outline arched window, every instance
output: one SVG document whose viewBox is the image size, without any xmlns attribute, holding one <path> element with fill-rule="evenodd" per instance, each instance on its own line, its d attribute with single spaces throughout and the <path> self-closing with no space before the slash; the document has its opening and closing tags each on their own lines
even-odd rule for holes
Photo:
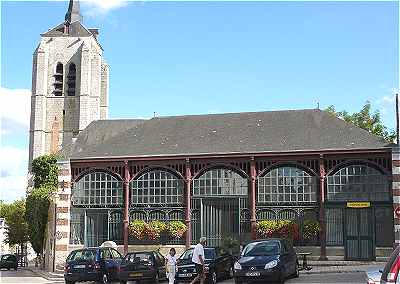
<svg viewBox="0 0 400 284">
<path fill-rule="evenodd" d="M 54 90 L 53 92 L 55 96 L 62 96 L 63 88 L 63 77 L 64 73 L 63 68 L 63 64 L 61 63 L 57 63 L 56 68 L 56 70 L 54 76 Z"/>
<path fill-rule="evenodd" d="M 130 183 L 131 193 L 131 204 L 138 205 L 142 205 L 153 204 L 157 205 L 168 204 L 183 204 L 184 181 L 180 179 L 171 173 L 163 170 L 154 170 L 145 173 Z"/>
<path fill-rule="evenodd" d="M 207 171 L 197 178 L 193 180 L 193 186 L 192 191 L 193 196 L 240 196 L 247 195 L 248 189 L 248 180 L 244 178 L 234 171 L 229 169 L 221 168 L 213 169 Z"/>
<path fill-rule="evenodd" d="M 102 207 L 122 205 L 123 203 L 123 195 L 122 182 L 118 180 L 110 174 L 103 172 L 95 172 L 87 174 L 83 177 L 77 182 L 74 185 L 72 193 L 72 201 L 74 206 L 79 206 Z"/>
<path fill-rule="evenodd" d="M 327 176 L 327 199 L 333 201 L 390 201 L 390 190 L 388 177 L 382 174 L 382 173 L 375 169 L 366 165 L 352 165 L 342 168 L 332 175 Z"/>
<path fill-rule="evenodd" d="M 67 82 L 68 88 L 68 92 L 67 90 L 68 96 L 75 96 L 76 86 L 76 67 L 74 63 L 71 63 L 69 66 L 69 70 L 67 78 L 68 78 Z"/>
<path fill-rule="evenodd" d="M 258 192 L 257 199 L 258 203 L 315 203 L 317 200 L 317 177 L 311 175 L 299 168 L 291 166 L 285 166 L 272 169 L 263 176 L 258 178 Z"/>
</svg>

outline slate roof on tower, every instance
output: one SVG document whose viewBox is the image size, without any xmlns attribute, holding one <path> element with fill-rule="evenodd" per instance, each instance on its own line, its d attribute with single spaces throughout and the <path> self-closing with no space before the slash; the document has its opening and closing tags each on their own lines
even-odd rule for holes
<svg viewBox="0 0 400 284">
<path fill-rule="evenodd" d="M 312 109 L 313 110 L 295 110 L 218 114 L 158 117 L 147 120 L 139 120 L 135 119 L 94 121 L 83 131 L 79 134 L 76 141 L 62 150 L 61 154 L 72 159 L 131 157 L 219 154 L 285 152 L 364 149 L 382 149 L 390 147 L 389 143 L 378 137 L 373 135 L 362 129 L 337 118 L 329 113 L 324 111 Z"/>
</svg>

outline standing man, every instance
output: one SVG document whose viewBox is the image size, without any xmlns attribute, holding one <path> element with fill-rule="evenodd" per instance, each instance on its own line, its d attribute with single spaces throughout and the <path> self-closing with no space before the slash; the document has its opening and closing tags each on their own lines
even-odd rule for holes
<svg viewBox="0 0 400 284">
<path fill-rule="evenodd" d="M 195 246 L 192 257 L 192 262 L 196 263 L 195 264 L 196 270 L 197 275 L 190 284 L 194 284 L 200 281 L 200 284 L 203 284 L 205 279 L 204 262 L 204 247 L 206 244 L 206 239 L 205 237 L 201 237 L 198 244 Z"/>
</svg>

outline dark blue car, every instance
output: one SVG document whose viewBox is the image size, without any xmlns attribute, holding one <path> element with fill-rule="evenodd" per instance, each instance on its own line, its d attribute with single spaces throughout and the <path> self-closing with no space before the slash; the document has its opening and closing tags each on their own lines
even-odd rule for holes
<svg viewBox="0 0 400 284">
<path fill-rule="evenodd" d="M 236 284 L 240 284 L 244 282 L 255 281 L 259 281 L 263 283 L 271 282 L 272 283 L 284 283 L 285 280 L 290 277 L 298 277 L 299 275 L 297 256 L 293 247 L 286 239 L 268 239 L 264 240 L 254 241 L 250 243 L 244 248 L 240 258 L 234 265 L 234 276 Z"/>
<path fill-rule="evenodd" d="M 122 258 L 121 254 L 115 249 L 107 247 L 101 247 L 97 248 L 86 248 L 72 251 L 67 258 L 64 273 L 65 284 L 74 284 L 75 282 L 94 281 L 97 283 L 102 283 L 107 284 L 114 280 L 118 280 L 118 271 Z"/>
</svg>

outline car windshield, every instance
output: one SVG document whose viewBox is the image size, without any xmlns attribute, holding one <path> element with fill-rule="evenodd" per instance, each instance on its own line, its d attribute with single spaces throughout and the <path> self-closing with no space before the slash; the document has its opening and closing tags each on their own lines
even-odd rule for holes
<svg viewBox="0 0 400 284">
<path fill-rule="evenodd" d="M 73 251 L 69 256 L 67 259 L 67 261 L 94 261 L 95 259 L 95 250 L 80 250 L 76 251 Z"/>
<path fill-rule="evenodd" d="M 204 248 L 205 259 L 207 260 L 211 260 L 215 258 L 215 249 L 211 248 Z M 186 251 L 185 251 L 183 255 L 180 258 L 180 259 L 185 260 L 190 259 L 191 261 L 193 254 L 193 250 L 195 249 L 190 249 Z"/>
<path fill-rule="evenodd" d="M 267 256 L 278 255 L 280 251 L 280 247 L 279 242 L 275 241 L 267 241 L 265 242 L 261 242 L 251 243 L 246 246 L 243 251 L 242 255 L 245 256 Z"/>
<path fill-rule="evenodd" d="M 131 253 L 133 254 L 128 254 L 125 259 L 130 262 L 139 261 L 151 261 L 151 254 L 149 253 Z"/>
</svg>

